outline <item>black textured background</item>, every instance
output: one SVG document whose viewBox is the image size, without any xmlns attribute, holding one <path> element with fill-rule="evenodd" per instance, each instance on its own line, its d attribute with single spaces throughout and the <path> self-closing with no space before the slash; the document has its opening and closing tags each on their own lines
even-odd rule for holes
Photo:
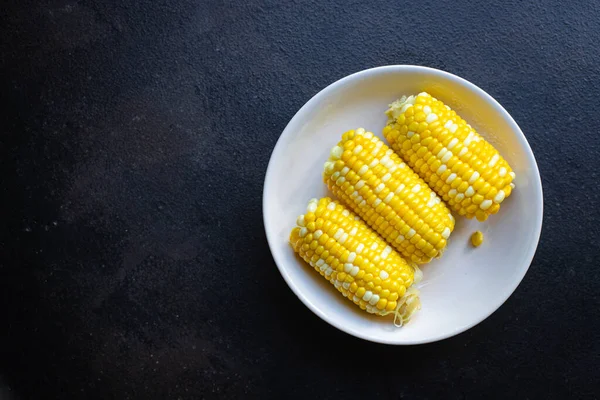
<svg viewBox="0 0 600 400">
<path fill-rule="evenodd" d="M 596 1 L 460 1 L 300 1 L 85 0 L 7 1 L 0 8 L 1 189 L 0 251 L 0 397 L 4 399 L 54 398 L 133 399 L 267 398 L 462 398 L 598 398 L 599 341 L 599 210 L 598 164 L 600 157 L 600 3 Z M 386 64 L 419 64 L 451 71 L 477 84 L 501 102 L 523 129 L 538 159 L 545 195 L 544 229 L 532 268 L 512 297 L 485 322 L 465 333 L 439 343 L 412 347 L 390 347 L 364 342 L 335 330 L 306 309 L 287 287 L 273 263 L 263 231 L 261 205 L 262 184 L 270 152 L 289 119 L 313 95 L 333 81 L 358 70 Z"/>
</svg>

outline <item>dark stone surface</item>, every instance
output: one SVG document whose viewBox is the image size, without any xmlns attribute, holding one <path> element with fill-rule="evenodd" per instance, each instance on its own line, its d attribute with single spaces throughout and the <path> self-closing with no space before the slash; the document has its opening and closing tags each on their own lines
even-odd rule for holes
<svg viewBox="0 0 600 400">
<path fill-rule="evenodd" d="M 403 398 L 590 398 L 598 397 L 600 255 L 599 170 L 600 4 L 596 1 L 507 1 L 494 5 L 468 1 L 414 2 L 255 1 L 246 4 L 230 1 L 47 0 L 38 2 L 7 0 L 0 10 L 1 181 L 2 207 L 0 235 L 0 369 L 3 381 L 2 398 L 196 399 L 201 398 Z M 464 334 L 438 343 L 413 347 L 389 347 L 360 341 L 334 329 L 307 310 L 290 291 L 274 266 L 263 232 L 261 206 L 262 182 L 271 150 L 285 125 L 301 105 L 326 85 L 350 73 L 373 66 L 405 63 L 438 67 L 473 81 L 501 102 L 520 124 L 537 156 L 545 193 L 544 226 L 540 245 L 529 273 L 512 297 L 487 320 Z"/>
</svg>

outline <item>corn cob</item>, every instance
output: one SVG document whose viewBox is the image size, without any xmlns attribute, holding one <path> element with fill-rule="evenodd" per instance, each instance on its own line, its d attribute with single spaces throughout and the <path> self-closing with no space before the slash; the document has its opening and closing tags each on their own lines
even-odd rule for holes
<svg viewBox="0 0 600 400">
<path fill-rule="evenodd" d="M 480 221 L 486 220 L 489 215 L 497 213 L 503 200 L 511 194 L 515 175 L 506 161 L 499 155 L 498 151 L 452 110 L 442 102 L 424 92 L 415 96 L 405 97 L 391 104 L 386 113 L 390 118 L 383 132 L 390 145 L 429 185 L 452 209 L 469 218 L 475 217 Z"/>
<path fill-rule="evenodd" d="M 361 217 L 370 227 L 376 231 L 405 258 L 416 263 L 424 263 L 441 254 L 454 227 L 454 220 L 449 210 L 423 180 L 402 162 L 400 158 L 379 139 L 371 133 L 360 128 L 344 133 L 340 142 L 333 148 L 329 159 L 325 164 L 323 178 L 330 190 L 345 204 Z"/>
<path fill-rule="evenodd" d="M 413 313 L 421 308 L 418 290 L 410 286 L 420 279 L 421 274 L 416 266 L 411 266 L 362 221 L 339 203 L 328 198 L 323 198 L 319 200 L 313 199 L 309 202 L 306 213 L 297 218 L 297 226 L 293 228 L 290 237 L 290 242 L 296 252 L 318 272 L 337 288 L 343 295 L 367 312 L 378 315 L 395 314 L 394 324 L 399 325 L 407 322 Z"/>
</svg>

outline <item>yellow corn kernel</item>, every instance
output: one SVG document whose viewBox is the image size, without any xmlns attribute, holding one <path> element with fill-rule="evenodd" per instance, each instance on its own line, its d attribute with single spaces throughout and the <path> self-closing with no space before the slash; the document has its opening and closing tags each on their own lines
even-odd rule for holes
<svg viewBox="0 0 600 400">
<path fill-rule="evenodd" d="M 395 153 L 378 138 L 371 133 L 361 128 L 343 133 L 342 139 L 331 151 L 330 156 L 324 167 L 323 178 L 330 190 L 347 206 L 358 215 L 404 257 L 413 262 L 422 264 L 441 254 L 446 245 L 448 237 L 454 228 L 454 220 L 449 210 L 441 200 L 414 171 L 407 167 Z M 362 177 L 357 181 L 351 183 L 353 175 Z M 348 160 L 354 160 L 352 166 Z M 385 260 L 385 253 L 380 256 Z M 418 133 L 410 136 L 417 137 Z M 414 155 L 412 149 L 410 155 Z"/>
<path fill-rule="evenodd" d="M 473 246 L 476 247 L 480 246 L 483 242 L 484 237 L 482 232 L 481 231 L 477 231 L 472 234 L 470 239 Z"/>
<path fill-rule="evenodd" d="M 404 97 L 391 104 L 386 113 L 390 119 L 382 132 L 393 148 L 439 196 L 447 200 L 450 207 L 462 215 L 484 221 L 490 215 L 499 211 L 500 205 L 513 189 L 512 182 L 515 176 L 507 162 L 499 154 L 497 150 L 451 109 L 427 93 L 423 92 L 415 96 Z M 414 134 L 416 123 L 423 132 L 428 132 L 427 143 L 420 135 Z M 472 197 L 472 203 L 461 203 L 463 197 Z M 422 168 L 426 164 L 430 168 Z M 458 178 L 463 182 L 457 183 Z"/>
<path fill-rule="evenodd" d="M 417 270 L 420 278 L 420 271 L 409 264 L 380 237 L 361 220 L 342 205 L 328 197 L 318 200 L 314 199 L 309 202 L 306 214 L 297 218 L 297 226 L 292 229 L 290 236 L 290 243 L 295 251 L 319 273 L 327 279 L 344 296 L 367 312 L 382 316 L 394 313 L 394 324 L 399 325 L 405 324 L 420 307 L 419 291 L 411 287 Z M 323 246 L 319 241 L 325 234 L 321 229 L 317 229 L 320 220 L 322 226 L 329 225 L 334 235 Z M 314 218 L 310 218 L 314 224 L 306 223 L 308 213 L 312 213 Z M 321 251 L 320 255 L 313 251 L 313 247 Z"/>
</svg>

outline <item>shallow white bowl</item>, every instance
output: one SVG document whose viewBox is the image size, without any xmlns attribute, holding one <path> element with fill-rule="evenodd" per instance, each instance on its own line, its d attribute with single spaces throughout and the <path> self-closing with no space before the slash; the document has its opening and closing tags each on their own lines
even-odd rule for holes
<svg viewBox="0 0 600 400">
<path fill-rule="evenodd" d="M 275 261 L 286 282 L 303 303 L 321 318 L 345 332 L 364 339 L 389 344 L 414 344 L 432 342 L 453 336 L 476 325 L 501 306 L 516 288 L 529 268 L 538 243 L 542 222 L 543 199 L 540 177 L 534 156 L 520 128 L 504 108 L 489 95 L 468 81 L 446 72 L 419 66 L 387 66 L 362 71 L 346 77 L 323 89 L 300 109 L 285 128 L 273 151 L 266 175 L 263 197 L 264 224 L 269 244 Z M 421 292 L 422 308 L 406 326 L 395 328 L 390 317 L 371 316 L 347 300 L 330 283 L 295 255 L 287 240 L 298 215 L 304 213 L 309 199 L 331 195 L 322 181 L 322 169 L 330 150 L 347 130 L 363 127 L 380 136 L 386 121 L 385 111 L 389 103 L 405 94 L 414 94 L 426 91 L 443 101 L 457 112 L 500 151 L 516 173 L 516 188 L 498 213 L 484 223 L 459 217 L 446 250 L 442 257 L 422 267 L 424 279 L 418 286 Z M 469 237 L 477 229 L 485 234 L 484 244 L 475 249 L 470 246 Z"/>
</svg>

